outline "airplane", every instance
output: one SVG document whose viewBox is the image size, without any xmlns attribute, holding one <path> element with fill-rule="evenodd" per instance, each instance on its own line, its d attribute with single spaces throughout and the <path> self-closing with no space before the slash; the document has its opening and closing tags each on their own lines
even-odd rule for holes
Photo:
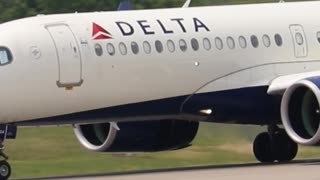
<svg viewBox="0 0 320 180">
<path fill-rule="evenodd" d="M 266 126 L 267 130 L 257 136 L 253 144 L 253 151 L 256 159 L 262 162 L 289 161 L 294 159 L 298 150 L 298 145 L 316 146 L 320 144 L 319 120 L 320 116 L 320 24 L 318 23 L 320 2 L 294 2 L 204 7 L 189 7 L 190 0 L 181 8 L 142 10 L 132 10 L 128 4 L 120 5 L 119 11 L 42 15 L 12 21 L 0 25 L 0 80 L 1 84 L 0 103 L 0 123 L 1 155 L 4 159 L 0 164 L 0 179 L 7 179 L 11 173 L 11 168 L 4 153 L 3 142 L 16 137 L 17 127 L 26 126 L 72 125 L 77 138 L 84 147 L 92 151 L 111 153 L 136 152 L 150 152 L 176 150 L 188 147 L 197 134 L 199 123 L 204 122 Z"/>
</svg>

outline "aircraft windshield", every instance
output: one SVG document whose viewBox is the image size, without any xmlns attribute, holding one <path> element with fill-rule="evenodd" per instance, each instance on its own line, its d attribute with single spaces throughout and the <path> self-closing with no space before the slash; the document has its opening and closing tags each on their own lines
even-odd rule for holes
<svg viewBox="0 0 320 180">
<path fill-rule="evenodd" d="M 11 56 L 11 55 L 8 49 L 3 47 L 1 47 L 0 50 L 0 65 L 5 65 L 10 63 L 12 59 Z"/>
</svg>

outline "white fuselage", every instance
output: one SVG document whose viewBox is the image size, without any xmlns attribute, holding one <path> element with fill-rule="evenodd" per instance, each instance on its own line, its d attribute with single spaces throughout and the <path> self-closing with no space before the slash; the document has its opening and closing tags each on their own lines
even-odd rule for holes
<svg viewBox="0 0 320 180">
<path fill-rule="evenodd" d="M 14 21 L 0 25 L 0 45 L 9 48 L 13 57 L 12 63 L 0 67 L 0 108 L 0 119 L 1 123 L 15 122 L 49 117 L 154 100 L 182 96 L 186 96 L 196 93 L 203 93 L 259 86 L 268 86 L 271 81 L 277 77 L 290 74 L 315 71 L 320 69 L 320 46 L 317 35 L 320 30 L 320 2 L 304 2 L 302 3 L 287 3 L 210 7 L 111 12 L 80 13 L 55 15 L 45 15 Z M 173 40 L 175 49 L 171 53 L 169 48 L 168 40 Z M 119 46 L 122 42 L 128 50 L 126 54 L 123 48 L 121 53 Z M 94 24 L 98 25 L 99 34 L 94 33 Z M 275 34 L 279 34 L 281 38 L 276 45 Z M 268 40 L 263 38 L 264 34 L 270 38 L 270 47 L 268 47 Z M 145 41 L 151 45 L 151 53 L 146 46 Z M 223 46 L 220 51 L 219 38 L 223 41 Z M 239 39 L 240 35 L 245 37 L 246 43 Z M 185 40 L 187 48 L 184 52 L 185 47 L 180 40 Z M 100 53 L 99 45 L 103 49 L 100 57 L 96 52 Z M 257 37 L 258 43 L 256 48 L 255 40 L 253 36 Z M 163 52 L 156 52 L 161 49 L 160 41 L 163 47 Z M 139 50 L 137 50 L 133 42 L 137 43 Z M 191 39 L 196 39 L 199 45 L 198 51 L 196 41 Z M 155 42 L 159 41 L 156 47 Z"/>
</svg>

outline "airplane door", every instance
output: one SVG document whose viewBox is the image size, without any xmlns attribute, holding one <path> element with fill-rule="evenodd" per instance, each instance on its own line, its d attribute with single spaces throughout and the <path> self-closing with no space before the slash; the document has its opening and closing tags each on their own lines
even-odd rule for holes
<svg viewBox="0 0 320 180">
<path fill-rule="evenodd" d="M 82 69 L 80 49 L 79 48 L 74 35 L 69 26 L 65 24 L 59 24 L 57 25 L 51 25 L 46 27 L 50 34 L 52 38 L 55 45 L 58 59 L 59 69 L 59 79 L 57 82 L 58 87 L 62 87 L 71 88 L 75 86 L 79 86 L 83 83 L 82 76 Z"/>
<path fill-rule="evenodd" d="M 297 58 L 306 57 L 308 54 L 308 50 L 306 38 L 303 27 L 300 25 L 291 25 L 290 28 L 291 33 L 294 45 L 294 51 L 295 55 Z"/>
</svg>

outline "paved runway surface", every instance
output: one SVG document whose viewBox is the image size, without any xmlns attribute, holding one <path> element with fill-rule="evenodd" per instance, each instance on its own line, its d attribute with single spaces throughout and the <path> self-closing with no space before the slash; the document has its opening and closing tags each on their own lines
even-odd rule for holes
<svg viewBox="0 0 320 180">
<path fill-rule="evenodd" d="M 137 172 L 122 174 L 113 174 L 101 175 L 82 177 L 69 177 L 61 178 L 57 179 L 57 177 L 48 179 L 67 180 L 172 180 L 170 179 L 177 180 L 320 180 L 320 160 L 310 160 L 308 161 L 296 161 L 291 163 L 277 164 L 252 164 L 228 166 L 214 166 L 208 167 L 188 168 L 182 169 L 168 170 L 148 172 Z"/>
</svg>

